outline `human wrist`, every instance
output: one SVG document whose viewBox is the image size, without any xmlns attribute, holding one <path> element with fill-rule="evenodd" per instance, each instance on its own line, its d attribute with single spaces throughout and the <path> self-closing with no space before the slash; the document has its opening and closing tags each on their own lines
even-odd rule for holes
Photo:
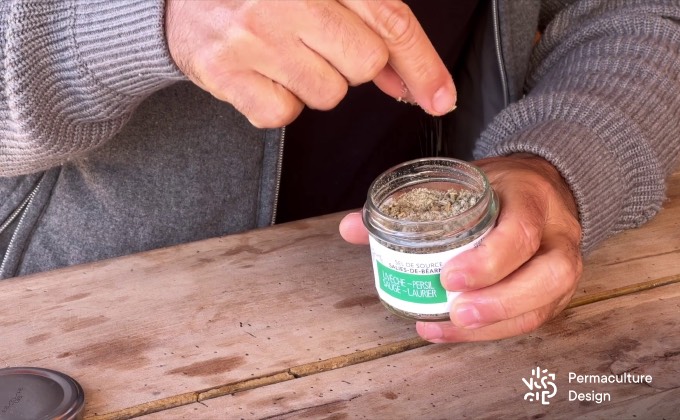
<svg viewBox="0 0 680 420">
<path fill-rule="evenodd" d="M 572 191 L 567 182 L 558 169 L 552 163 L 541 156 L 536 154 L 524 152 L 514 153 L 506 156 L 515 159 L 520 159 L 524 162 L 538 175 L 547 181 L 562 202 L 573 216 L 578 220 L 578 208 L 576 200 Z"/>
<path fill-rule="evenodd" d="M 543 197 L 550 202 L 558 201 L 578 222 L 579 214 L 577 202 L 567 182 L 556 167 L 549 161 L 539 155 L 527 152 L 516 152 L 502 156 L 490 157 L 475 162 L 483 170 L 487 167 L 493 167 L 496 173 L 499 168 L 516 173 L 522 173 L 522 182 L 532 185 L 532 190 L 540 192 Z M 502 181 L 503 175 L 494 174 L 491 183 Z"/>
</svg>

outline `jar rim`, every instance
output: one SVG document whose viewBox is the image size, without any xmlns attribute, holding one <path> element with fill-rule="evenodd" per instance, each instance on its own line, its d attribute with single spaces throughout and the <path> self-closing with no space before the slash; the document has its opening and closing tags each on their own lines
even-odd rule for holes
<svg viewBox="0 0 680 420">
<path fill-rule="evenodd" d="M 481 169 L 470 163 L 459 159 L 444 157 L 427 157 L 410 160 L 400 163 L 389 168 L 380 174 L 370 185 L 367 196 L 367 203 L 371 212 L 376 212 L 380 217 L 385 219 L 389 222 L 398 223 L 404 226 L 434 226 L 464 217 L 475 211 L 478 211 L 479 206 L 486 205 L 485 200 L 478 200 L 475 204 L 458 214 L 437 220 L 421 221 L 401 219 L 391 216 L 380 210 L 380 204 L 374 202 L 371 193 L 376 187 L 387 175 L 405 167 L 426 163 L 435 165 L 440 162 L 452 163 L 473 171 L 482 181 L 483 188 L 482 193 L 484 196 L 491 187 L 487 176 Z M 432 181 L 425 178 L 420 181 L 414 182 L 413 185 L 430 182 Z"/>
</svg>

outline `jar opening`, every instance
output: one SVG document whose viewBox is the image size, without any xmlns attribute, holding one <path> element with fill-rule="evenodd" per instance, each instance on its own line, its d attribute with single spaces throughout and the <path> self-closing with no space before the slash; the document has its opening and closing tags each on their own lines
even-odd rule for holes
<svg viewBox="0 0 680 420">
<path fill-rule="evenodd" d="M 425 158 L 405 162 L 389 169 L 375 179 L 369 190 L 364 210 L 364 223 L 371 234 L 380 239 L 391 238 L 395 240 L 414 243 L 450 241 L 452 237 L 463 240 L 468 237 L 474 238 L 479 232 L 480 224 L 485 225 L 490 219 L 494 223 L 497 212 L 497 199 L 484 173 L 472 164 L 452 158 Z M 435 205 L 434 210 L 439 211 L 443 208 L 448 209 L 445 213 L 412 219 L 400 217 L 400 211 L 385 211 L 391 203 L 417 189 L 425 189 L 434 192 L 450 191 L 459 193 L 464 192 L 471 201 L 459 203 L 454 202 Z M 448 212 L 449 205 L 455 206 L 460 204 L 463 208 Z"/>
<path fill-rule="evenodd" d="M 399 188 L 386 195 L 380 202 L 374 203 L 377 212 L 381 213 L 384 217 L 408 225 L 419 225 L 431 223 L 433 224 L 445 222 L 455 218 L 464 218 L 466 212 L 474 212 L 476 206 L 479 206 L 484 191 L 479 192 L 471 186 L 449 181 L 423 181 Z"/>
</svg>

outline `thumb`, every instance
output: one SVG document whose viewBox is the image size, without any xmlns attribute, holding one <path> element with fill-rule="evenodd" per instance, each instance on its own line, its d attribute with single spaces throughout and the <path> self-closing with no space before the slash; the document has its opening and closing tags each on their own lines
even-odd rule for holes
<svg viewBox="0 0 680 420">
<path fill-rule="evenodd" d="M 341 221 L 339 225 L 339 231 L 344 240 L 353 244 L 368 244 L 368 232 L 365 227 L 362 220 L 362 216 L 360 212 L 353 212 L 345 216 Z"/>
</svg>

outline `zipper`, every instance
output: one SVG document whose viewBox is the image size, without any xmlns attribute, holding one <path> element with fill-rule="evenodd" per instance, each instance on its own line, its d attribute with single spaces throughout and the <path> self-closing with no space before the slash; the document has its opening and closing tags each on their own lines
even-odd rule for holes
<svg viewBox="0 0 680 420">
<path fill-rule="evenodd" d="M 16 240 L 17 235 L 23 223 L 27 213 L 32 203 L 44 180 L 45 176 L 43 174 L 40 180 L 30 193 L 2 226 L 0 226 L 0 233 L 5 230 L 18 215 L 21 214 L 21 216 L 8 244 L 5 254 L 0 265 L 0 279 L 3 278 L 3 274 L 12 248 Z"/>
<path fill-rule="evenodd" d="M 7 228 L 16 218 L 22 211 L 27 205 L 30 199 L 30 193 L 12 213 L 2 225 L 0 225 L 0 234 L 2 234 Z"/>
<path fill-rule="evenodd" d="M 504 107 L 509 106 L 509 94 L 507 76 L 503 57 L 500 33 L 499 10 L 499 0 L 492 0 L 492 12 L 494 36 L 496 54 L 498 62 L 500 78 L 503 92 Z"/>
<path fill-rule="evenodd" d="M 284 147 L 284 143 L 286 130 L 286 126 L 282 126 L 280 130 L 279 141 L 279 151 L 277 164 L 276 169 L 276 180 L 275 185 L 273 206 L 272 210 L 272 214 L 270 224 L 274 225 L 276 221 L 276 217 L 278 204 L 281 181 Z"/>
</svg>

